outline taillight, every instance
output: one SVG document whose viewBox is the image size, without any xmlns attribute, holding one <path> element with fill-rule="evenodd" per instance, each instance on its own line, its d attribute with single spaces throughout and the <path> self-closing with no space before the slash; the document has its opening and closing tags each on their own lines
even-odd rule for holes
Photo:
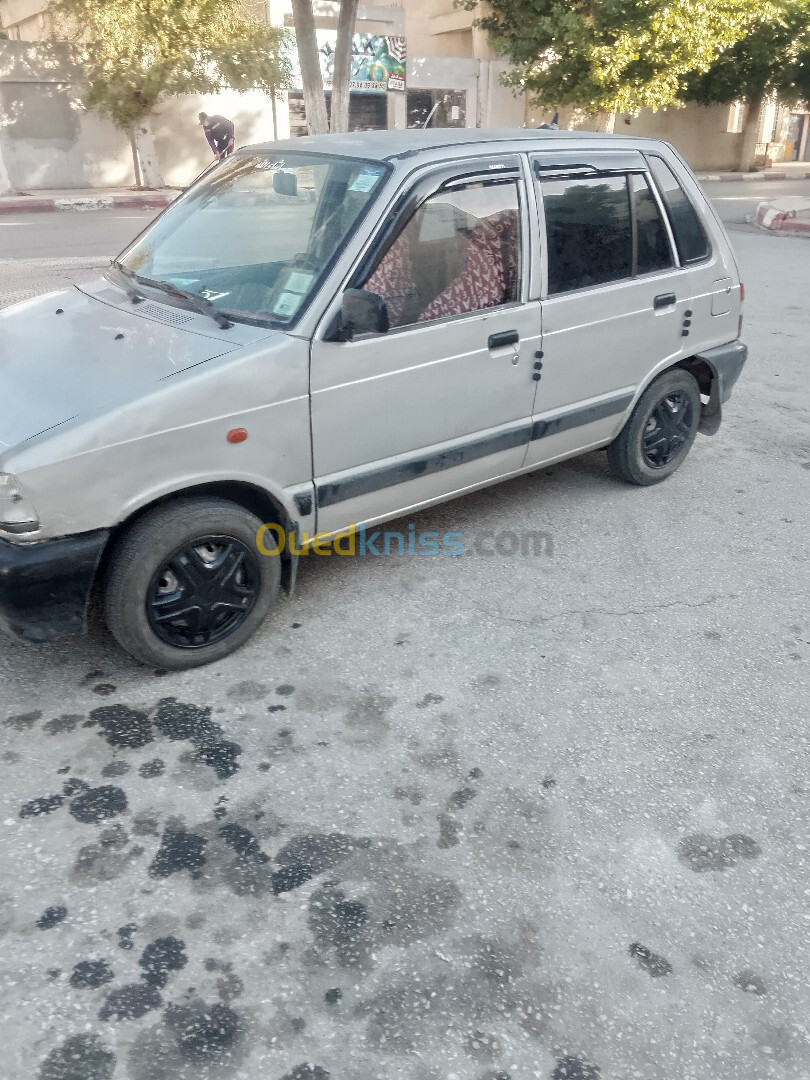
<svg viewBox="0 0 810 1080">
<path fill-rule="evenodd" d="M 738 321 L 738 335 L 737 333 L 738 340 L 742 335 L 743 319 L 743 315 L 741 310 Z M 744 301 L 745 297 L 745 288 L 743 283 L 741 281 L 740 286 L 740 299 L 741 305 Z"/>
</svg>

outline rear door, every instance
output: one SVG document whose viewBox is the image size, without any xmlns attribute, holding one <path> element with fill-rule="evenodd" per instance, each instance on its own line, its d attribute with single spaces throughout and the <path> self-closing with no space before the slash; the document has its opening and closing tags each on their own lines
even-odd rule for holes
<svg viewBox="0 0 810 1080">
<path fill-rule="evenodd" d="M 657 366 L 665 366 L 681 357 L 691 309 L 689 272 L 679 266 L 667 220 L 641 154 L 635 151 L 581 153 L 571 151 L 553 156 L 538 154 L 531 161 L 543 238 L 543 360 L 533 411 L 533 425 L 526 465 L 552 460 L 605 442 L 617 432 L 638 388 Z"/>
<path fill-rule="evenodd" d="M 311 376 L 312 434 L 319 531 L 331 531 L 393 515 L 516 471 L 522 464 L 528 442 L 535 383 L 531 379 L 533 353 L 540 341 L 540 306 L 527 301 L 531 245 L 523 160 L 519 156 L 485 160 L 429 172 L 414 183 L 346 282 L 385 299 L 392 325 L 386 334 L 367 334 L 350 341 L 335 340 L 333 328 L 341 297 L 337 297 L 312 343 Z"/>
</svg>

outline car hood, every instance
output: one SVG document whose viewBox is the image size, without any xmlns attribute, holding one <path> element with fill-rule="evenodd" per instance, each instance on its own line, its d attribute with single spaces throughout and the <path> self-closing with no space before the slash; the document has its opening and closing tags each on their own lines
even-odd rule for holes
<svg viewBox="0 0 810 1080">
<path fill-rule="evenodd" d="M 134 306 L 125 294 L 103 279 L 88 286 L 52 294 L 0 311 L 0 452 L 72 418 L 109 403 L 124 401 L 150 385 L 272 334 L 270 330 L 238 324 L 230 329 L 220 329 L 212 319 L 196 312 L 150 301 Z"/>
</svg>

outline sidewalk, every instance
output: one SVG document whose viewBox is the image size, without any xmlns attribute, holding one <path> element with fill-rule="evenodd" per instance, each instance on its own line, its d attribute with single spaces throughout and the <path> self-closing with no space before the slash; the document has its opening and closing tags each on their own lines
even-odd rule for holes
<svg viewBox="0 0 810 1080">
<path fill-rule="evenodd" d="M 78 211 L 114 208 L 141 209 L 160 209 L 170 204 L 180 193 L 180 189 L 168 188 L 152 190 L 137 190 L 129 188 L 111 189 L 84 188 L 86 189 L 44 190 L 38 192 L 0 196 L 0 214 L 14 214 L 35 212 Z"/>
<path fill-rule="evenodd" d="M 698 174 L 697 179 L 702 182 L 710 181 L 714 182 L 719 181 L 800 180 L 810 179 L 810 162 L 783 162 L 775 165 L 771 168 L 759 170 L 754 172 L 719 172 Z"/>
<path fill-rule="evenodd" d="M 755 221 L 761 228 L 787 234 L 810 236 L 810 197 L 792 196 L 787 196 L 769 201 L 760 202 L 756 214 Z"/>
</svg>

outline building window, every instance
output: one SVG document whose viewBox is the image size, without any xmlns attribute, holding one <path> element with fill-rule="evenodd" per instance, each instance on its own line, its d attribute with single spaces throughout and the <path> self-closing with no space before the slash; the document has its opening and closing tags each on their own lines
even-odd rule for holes
<svg viewBox="0 0 810 1080">
<path fill-rule="evenodd" d="M 351 93 L 349 103 L 349 131 L 368 130 L 386 130 L 388 117 L 387 94 L 379 94 Z M 291 137 L 308 135 L 303 91 L 289 90 L 288 101 Z M 331 91 L 325 91 L 327 116 L 331 118 Z"/>
<path fill-rule="evenodd" d="M 742 132 L 745 112 L 745 104 L 740 101 L 735 101 L 729 107 L 729 111 L 726 132 L 738 134 Z"/>
<path fill-rule="evenodd" d="M 407 90 L 407 124 L 408 128 L 435 127 L 466 127 L 466 91 L 436 89 L 434 90 Z"/>
</svg>

